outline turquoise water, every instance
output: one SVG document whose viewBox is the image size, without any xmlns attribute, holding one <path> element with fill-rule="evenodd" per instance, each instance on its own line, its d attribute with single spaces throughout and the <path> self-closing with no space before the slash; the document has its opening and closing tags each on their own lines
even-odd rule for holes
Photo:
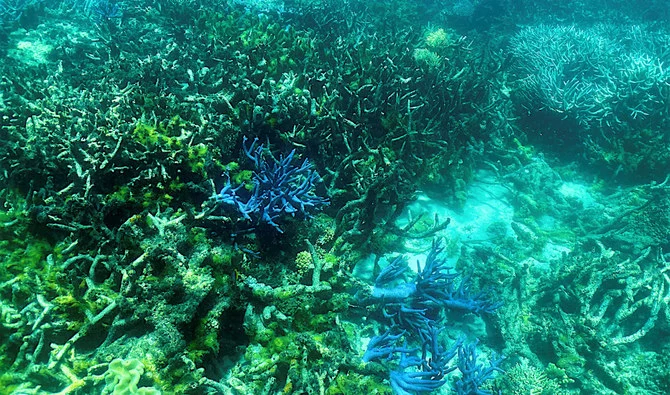
<svg viewBox="0 0 670 395">
<path fill-rule="evenodd" d="M 663 394 L 670 393 L 670 105 L 670 7 L 666 1 L 541 1 L 472 0 L 374 3 L 357 1 L 212 1 L 0 0 L 0 394 Z"/>
</svg>

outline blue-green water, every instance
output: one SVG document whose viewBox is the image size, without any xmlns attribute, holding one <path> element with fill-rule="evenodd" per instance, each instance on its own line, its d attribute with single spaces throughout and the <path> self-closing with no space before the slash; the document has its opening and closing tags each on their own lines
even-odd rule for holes
<svg viewBox="0 0 670 395">
<path fill-rule="evenodd" d="M 549 1 L 461 0 L 441 2 L 283 1 L 126 0 L 0 0 L 0 394 L 591 394 L 670 394 L 670 70 L 670 4 L 666 1 Z"/>
</svg>

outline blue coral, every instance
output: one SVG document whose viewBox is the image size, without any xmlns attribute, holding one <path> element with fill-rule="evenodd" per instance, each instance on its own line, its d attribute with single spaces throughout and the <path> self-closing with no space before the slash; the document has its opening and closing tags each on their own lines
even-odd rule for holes
<svg viewBox="0 0 670 395">
<path fill-rule="evenodd" d="M 490 365 L 486 367 L 478 362 L 477 341 L 472 343 L 460 346 L 458 350 L 458 368 L 462 375 L 460 379 L 454 383 L 453 388 L 458 395 L 492 395 L 493 391 L 485 390 L 480 388 L 484 382 L 492 378 L 495 372 L 504 372 L 499 366 L 504 358 L 500 357 L 495 358 L 490 361 Z"/>
<path fill-rule="evenodd" d="M 444 249 L 440 241 L 434 241 L 424 267 L 419 272 L 413 282 L 398 282 L 407 271 L 407 265 L 404 258 L 398 257 L 382 271 L 376 279 L 371 296 L 385 303 L 400 302 L 412 298 L 419 304 L 423 306 L 441 306 L 459 310 L 463 310 L 477 314 L 484 313 L 494 313 L 502 304 L 493 300 L 488 291 L 472 292 L 469 275 L 458 280 L 460 276 L 456 273 L 452 272 L 445 259 L 440 256 Z"/>
<path fill-rule="evenodd" d="M 378 360 L 390 361 L 399 356 L 398 367 L 390 371 L 391 387 L 395 395 L 407 395 L 412 393 L 433 391 L 446 383 L 444 376 L 458 368 L 462 376 L 453 386 L 459 395 L 490 395 L 486 390 L 481 390 L 480 386 L 497 372 L 501 370 L 498 366 L 502 359 L 495 360 L 488 369 L 477 363 L 476 342 L 465 346 L 460 339 L 450 348 L 444 349 L 437 338 L 444 326 L 439 313 L 444 308 L 462 310 L 476 314 L 495 312 L 502 304 L 494 300 L 488 292 L 472 292 L 470 278 L 462 278 L 451 270 L 446 261 L 441 255 L 444 249 L 440 241 L 435 240 L 425 264 L 411 281 L 406 281 L 408 269 L 406 260 L 402 257 L 395 258 L 377 277 L 368 301 L 380 304 L 384 316 L 390 320 L 395 333 L 390 329 L 371 340 L 363 358 L 365 362 Z M 421 357 L 415 355 L 418 350 L 407 347 L 407 339 L 414 339 L 421 344 Z M 458 353 L 459 359 L 457 366 L 449 363 Z M 395 345 L 404 337 L 403 347 Z"/>
<path fill-rule="evenodd" d="M 106 0 L 99 0 L 93 7 L 93 11 L 95 19 L 99 22 L 105 21 L 109 21 L 113 19 L 120 18 L 124 15 L 118 3 L 114 1 Z"/>
<path fill-rule="evenodd" d="M 282 156 L 278 159 L 264 149 L 263 145 L 258 143 L 257 137 L 247 148 L 247 139 L 245 135 L 243 142 L 243 149 L 246 156 L 253 162 L 255 169 L 253 176 L 253 189 L 249 194 L 241 185 L 233 187 L 228 176 L 225 185 L 215 197 L 219 204 L 232 207 L 245 219 L 251 222 L 253 226 L 263 223 L 269 225 L 281 233 L 284 233 L 278 222 L 282 217 L 287 216 L 303 218 L 311 218 L 313 212 L 318 210 L 329 203 L 328 199 L 317 195 L 315 189 L 321 178 L 307 158 L 299 165 L 294 165 L 295 149 L 286 156 Z"/>
<path fill-rule="evenodd" d="M 400 333 L 394 334 L 389 330 L 388 330 L 381 335 L 373 337 L 369 342 L 365 353 L 363 357 L 363 362 L 368 362 L 376 360 L 390 360 L 394 358 L 396 353 L 413 353 L 417 351 L 416 349 L 410 349 L 406 347 L 396 347 L 395 342 L 404 335 L 404 331 Z"/>
</svg>

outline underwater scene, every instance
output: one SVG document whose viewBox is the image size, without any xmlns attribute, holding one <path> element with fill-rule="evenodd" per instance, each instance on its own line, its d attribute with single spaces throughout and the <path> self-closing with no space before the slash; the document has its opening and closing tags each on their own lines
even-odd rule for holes
<svg viewBox="0 0 670 395">
<path fill-rule="evenodd" d="M 670 394 L 670 0 L 657 0 L 77 0 L 0 0 L 0 395 L 132 394 L 495 395 Z"/>
</svg>

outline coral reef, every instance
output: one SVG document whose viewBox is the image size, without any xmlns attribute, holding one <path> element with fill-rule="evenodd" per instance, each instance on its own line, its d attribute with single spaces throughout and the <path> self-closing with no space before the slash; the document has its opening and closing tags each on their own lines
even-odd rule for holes
<svg viewBox="0 0 670 395">
<path fill-rule="evenodd" d="M 0 0 L 0 393 L 15 394 L 403 394 L 451 392 L 461 394 L 572 394 L 669 393 L 670 271 L 669 84 L 667 2 L 658 0 L 473 1 L 377 3 L 357 0 L 300 1 L 110 0 Z"/>
</svg>

